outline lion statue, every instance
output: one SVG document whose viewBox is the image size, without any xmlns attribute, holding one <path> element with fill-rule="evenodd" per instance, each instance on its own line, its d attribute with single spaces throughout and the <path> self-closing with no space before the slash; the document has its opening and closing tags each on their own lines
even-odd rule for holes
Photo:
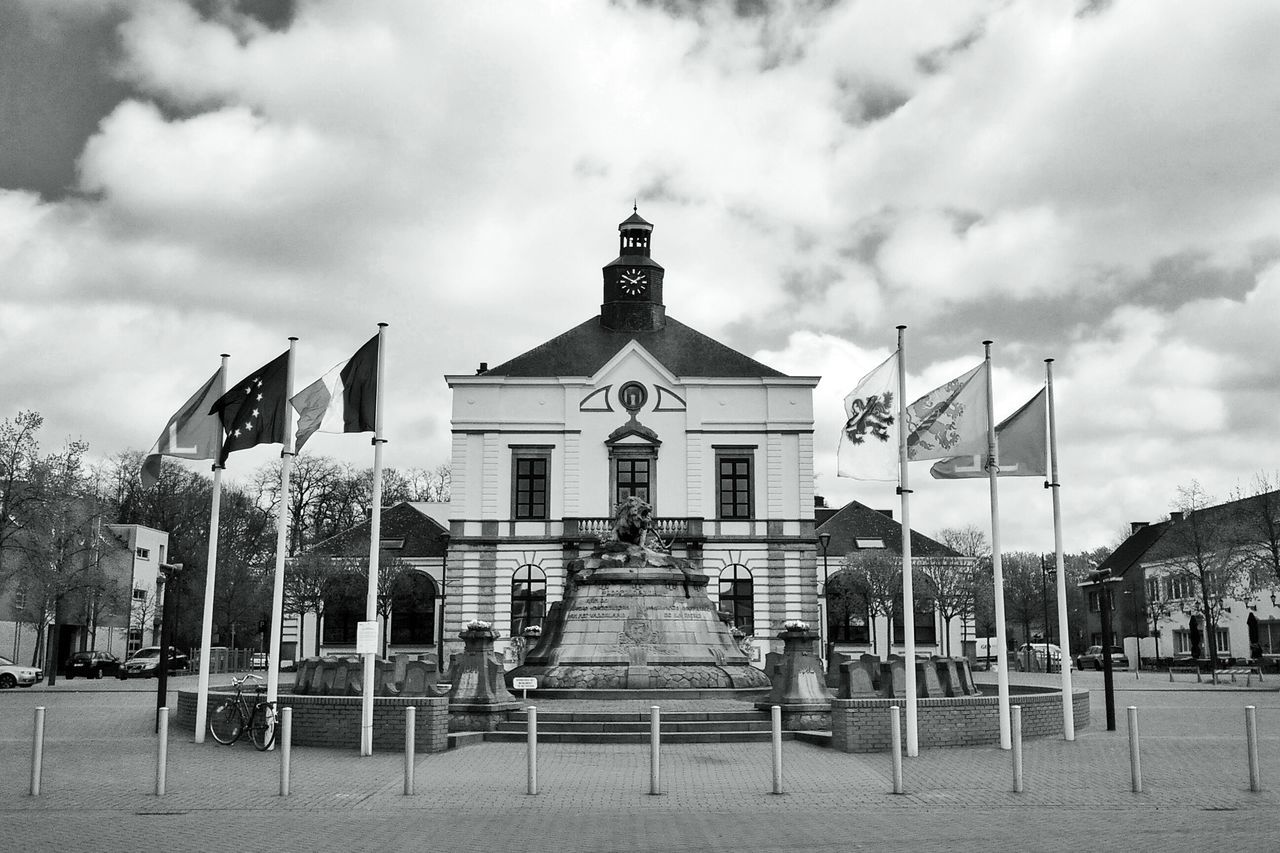
<svg viewBox="0 0 1280 853">
<path fill-rule="evenodd" d="M 614 513 L 614 524 L 607 541 L 613 541 L 637 545 L 654 551 L 669 552 L 669 549 L 652 527 L 652 509 L 648 503 L 636 496 L 629 496 L 617 504 Z"/>
</svg>

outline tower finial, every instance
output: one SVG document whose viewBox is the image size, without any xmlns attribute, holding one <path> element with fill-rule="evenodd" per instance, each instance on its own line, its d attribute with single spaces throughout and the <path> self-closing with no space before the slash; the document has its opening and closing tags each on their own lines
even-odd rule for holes
<svg viewBox="0 0 1280 853">
<path fill-rule="evenodd" d="M 638 213 L 638 198 L 634 199 L 633 200 L 633 213 Z"/>
</svg>

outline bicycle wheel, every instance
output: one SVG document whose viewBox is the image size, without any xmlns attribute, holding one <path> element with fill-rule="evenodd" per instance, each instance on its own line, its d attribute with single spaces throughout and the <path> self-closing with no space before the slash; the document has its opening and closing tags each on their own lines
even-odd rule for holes
<svg viewBox="0 0 1280 853">
<path fill-rule="evenodd" d="M 262 751 L 270 749 L 274 742 L 276 731 L 275 711 L 273 706 L 268 703 L 262 703 L 255 710 L 250 723 L 250 737 L 256 749 Z"/>
<path fill-rule="evenodd" d="M 243 718 L 238 703 L 233 699 L 228 698 L 220 702 L 209 715 L 209 730 L 214 739 L 220 744 L 229 745 L 237 741 L 244 731 Z"/>
</svg>

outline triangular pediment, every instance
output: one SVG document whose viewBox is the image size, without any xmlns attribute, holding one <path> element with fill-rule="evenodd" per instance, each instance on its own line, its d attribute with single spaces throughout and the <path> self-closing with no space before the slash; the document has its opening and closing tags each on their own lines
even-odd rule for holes
<svg viewBox="0 0 1280 853">
<path fill-rule="evenodd" d="M 639 362 L 667 383 L 674 385 L 678 383 L 678 378 L 650 352 L 636 340 L 632 340 L 627 343 L 595 373 L 588 378 L 593 384 L 598 383 L 609 376 L 620 368 L 631 363 Z"/>
</svg>

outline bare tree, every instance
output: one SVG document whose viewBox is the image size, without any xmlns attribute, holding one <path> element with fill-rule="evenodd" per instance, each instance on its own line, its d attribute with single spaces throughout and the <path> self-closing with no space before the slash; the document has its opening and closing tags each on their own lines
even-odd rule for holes
<svg viewBox="0 0 1280 853">
<path fill-rule="evenodd" d="M 1212 499 L 1194 479 L 1189 486 L 1179 487 L 1175 513 L 1160 545 L 1169 578 L 1190 587 L 1197 600 L 1194 608 L 1205 620 L 1209 661 L 1217 663 L 1217 627 L 1222 613 L 1232 599 L 1246 599 L 1251 591 L 1249 562 L 1237 504 L 1213 506 Z"/>
<path fill-rule="evenodd" d="M 934 605 L 943 620 L 945 644 L 944 654 L 951 655 L 950 625 L 954 619 L 961 618 L 973 610 L 974 590 L 974 570 L 977 560 L 972 557 L 931 557 L 912 562 L 920 566 L 922 575 L 927 581 Z"/>
<path fill-rule="evenodd" d="M 1280 589 L 1280 474 L 1271 474 L 1260 472 L 1255 476 L 1249 491 L 1237 489 L 1232 498 L 1240 504 L 1239 522 L 1241 535 L 1246 546 L 1241 555 L 1251 568 L 1252 580 L 1254 587 Z"/>
</svg>

